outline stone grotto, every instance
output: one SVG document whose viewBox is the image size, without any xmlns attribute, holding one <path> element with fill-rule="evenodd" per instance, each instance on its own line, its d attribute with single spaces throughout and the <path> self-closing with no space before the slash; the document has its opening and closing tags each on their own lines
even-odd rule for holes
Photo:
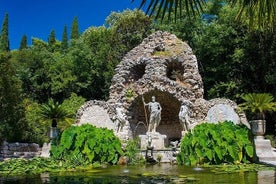
<svg viewBox="0 0 276 184">
<path fill-rule="evenodd" d="M 215 123 L 227 120 L 233 121 L 236 124 L 244 124 L 249 127 L 245 114 L 239 111 L 236 103 L 228 99 L 219 98 L 206 101 L 203 97 L 204 90 L 201 76 L 198 67 L 197 59 L 189 45 L 179 39 L 174 35 L 167 32 L 158 31 L 144 39 L 142 43 L 127 53 L 120 63 L 116 67 L 110 88 L 109 99 L 105 101 L 89 100 L 77 112 L 75 125 L 79 125 L 87 123 L 100 127 L 106 127 L 114 130 L 115 134 L 122 140 L 127 140 L 147 134 L 147 127 L 149 116 L 148 109 L 144 107 L 143 98 L 145 102 L 151 101 L 151 97 L 155 96 L 162 108 L 160 125 L 155 130 L 165 137 L 165 148 L 172 141 L 179 140 L 184 136 L 183 129 L 178 116 L 181 105 L 184 103 L 189 103 L 189 116 L 190 122 L 189 129 L 191 129 L 196 125 L 206 122 Z M 120 120 L 119 116 L 123 116 L 125 121 Z M 122 111 L 118 116 L 118 109 Z M 120 122 L 122 127 L 118 129 Z"/>
</svg>

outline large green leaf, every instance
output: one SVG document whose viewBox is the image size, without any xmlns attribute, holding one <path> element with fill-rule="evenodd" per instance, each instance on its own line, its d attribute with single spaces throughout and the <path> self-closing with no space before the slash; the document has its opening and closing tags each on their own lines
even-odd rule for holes
<svg viewBox="0 0 276 184">
<path fill-rule="evenodd" d="M 213 151 L 211 150 L 207 150 L 206 153 L 207 158 L 211 161 L 212 161 L 213 157 Z"/>
<path fill-rule="evenodd" d="M 253 157 L 254 153 L 254 149 L 252 145 L 246 145 L 245 150 L 246 150 L 246 154 L 250 157 Z"/>
</svg>

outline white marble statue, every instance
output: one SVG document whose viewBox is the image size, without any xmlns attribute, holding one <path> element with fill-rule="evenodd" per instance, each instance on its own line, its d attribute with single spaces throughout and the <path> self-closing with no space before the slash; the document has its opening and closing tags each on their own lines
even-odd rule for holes
<svg viewBox="0 0 276 184">
<path fill-rule="evenodd" d="M 150 114 L 150 116 L 148 128 L 148 132 L 151 132 L 155 133 L 156 131 L 156 129 L 159 124 L 161 120 L 161 112 L 162 108 L 160 104 L 161 103 L 156 102 L 155 100 L 155 96 L 152 96 L 152 102 L 146 103 L 144 103 L 145 106 L 149 106 L 148 107 Z"/>
<path fill-rule="evenodd" d="M 189 102 L 185 102 L 181 105 L 179 113 L 178 117 L 179 115 L 179 120 L 182 126 L 183 130 L 184 131 L 188 131 L 190 127 L 190 117 L 189 106 Z"/>
<path fill-rule="evenodd" d="M 129 126 L 129 121 L 128 123 L 127 117 L 124 111 L 124 108 L 120 107 L 122 106 L 117 106 L 116 109 L 115 124 L 115 131 L 117 132 L 121 132 L 123 131 L 123 127 L 125 126 Z"/>
</svg>

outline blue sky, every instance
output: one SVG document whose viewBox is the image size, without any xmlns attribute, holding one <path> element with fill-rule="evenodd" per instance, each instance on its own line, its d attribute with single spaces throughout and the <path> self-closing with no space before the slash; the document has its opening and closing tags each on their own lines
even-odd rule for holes
<svg viewBox="0 0 276 184">
<path fill-rule="evenodd" d="M 112 11 L 121 12 L 127 9 L 133 9 L 139 7 L 140 0 L 135 0 L 133 4 L 130 0 L 0 0 L 0 27 L 2 27 L 3 20 L 6 12 L 9 16 L 9 29 L 10 49 L 18 49 L 22 36 L 26 33 L 28 40 L 28 44 L 31 45 L 31 38 L 34 37 L 47 41 L 50 31 L 55 29 L 56 39 L 61 40 L 63 29 L 66 24 L 68 31 L 70 35 L 72 22 L 75 16 L 78 17 L 79 27 L 80 32 L 82 32 L 91 26 L 99 26 L 103 25 L 106 18 Z"/>
</svg>

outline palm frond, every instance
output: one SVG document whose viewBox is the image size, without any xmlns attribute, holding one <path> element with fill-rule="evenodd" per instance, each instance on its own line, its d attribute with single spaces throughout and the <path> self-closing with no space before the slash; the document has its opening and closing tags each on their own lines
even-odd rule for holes
<svg viewBox="0 0 276 184">
<path fill-rule="evenodd" d="M 240 106 L 242 110 L 248 111 L 259 114 L 260 117 L 264 119 L 265 118 L 264 115 L 265 112 L 269 112 L 276 111 L 276 102 L 272 102 L 274 101 L 274 97 L 271 94 L 267 93 L 248 93 L 250 94 L 246 94 L 241 97 L 245 102 L 239 104 L 239 108 Z"/>
<path fill-rule="evenodd" d="M 49 122 L 55 121 L 57 122 L 68 121 L 68 119 L 72 119 L 72 114 L 69 113 L 62 105 L 57 102 L 53 102 L 55 101 L 52 99 L 50 99 L 47 104 L 43 104 L 40 106 L 39 115 L 42 121 L 51 121 Z"/>
<path fill-rule="evenodd" d="M 227 0 L 227 2 L 233 6 L 239 6 L 240 8 L 239 12 L 236 17 L 237 20 L 242 20 L 246 21 L 249 20 L 249 28 L 252 29 L 256 27 L 259 29 L 268 30 L 268 29 L 273 30 L 276 24 L 276 0 Z M 174 13 L 174 18 L 175 22 L 178 18 L 182 19 L 183 10 L 185 10 L 186 14 L 189 18 L 198 15 L 203 12 L 203 8 L 206 4 L 207 0 L 140 0 L 140 9 L 146 6 L 146 14 L 153 16 L 153 14 L 156 19 L 160 17 L 162 21 L 165 17 L 165 14 L 168 13 L 168 19 L 171 20 L 171 13 Z M 130 0 L 133 2 L 136 0 Z"/>
<path fill-rule="evenodd" d="M 185 9 L 188 17 L 200 15 L 200 14 L 203 10 L 203 5 L 205 4 L 205 0 L 139 0 L 141 1 L 140 5 L 140 9 L 146 6 L 147 6 L 146 10 L 146 14 L 153 16 L 153 14 L 156 19 L 160 17 L 162 21 L 165 17 L 166 13 L 168 13 L 168 19 L 170 20 L 172 16 L 170 15 L 174 12 L 174 20 L 176 20 L 178 16 L 176 15 L 182 16 L 182 10 Z M 132 0 L 132 2 L 134 1 L 136 0 Z"/>
</svg>

